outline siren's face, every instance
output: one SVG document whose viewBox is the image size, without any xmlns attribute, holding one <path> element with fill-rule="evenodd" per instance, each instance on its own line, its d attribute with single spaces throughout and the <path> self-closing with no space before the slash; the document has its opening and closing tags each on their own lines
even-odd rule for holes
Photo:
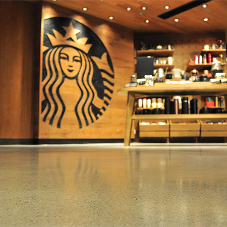
<svg viewBox="0 0 227 227">
<path fill-rule="evenodd" d="M 78 73 L 80 69 L 81 65 L 81 60 L 79 52 L 75 49 L 73 48 L 67 47 L 63 49 L 62 50 L 60 53 L 60 64 L 65 75 L 70 78 L 75 78 Z"/>
</svg>

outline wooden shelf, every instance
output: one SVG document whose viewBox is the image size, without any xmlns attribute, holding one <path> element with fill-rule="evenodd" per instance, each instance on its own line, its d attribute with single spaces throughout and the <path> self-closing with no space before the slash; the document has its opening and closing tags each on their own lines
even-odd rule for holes
<svg viewBox="0 0 227 227">
<path fill-rule="evenodd" d="M 167 67 L 169 71 L 170 70 L 174 68 L 174 65 L 164 64 L 154 64 L 154 67 L 155 69 L 162 68 L 165 70 Z"/>
<path fill-rule="evenodd" d="M 148 56 L 161 57 L 165 57 L 172 56 L 174 52 L 174 49 L 170 50 L 165 49 L 159 50 L 149 49 L 151 50 L 137 50 L 137 56 Z"/>
<path fill-rule="evenodd" d="M 203 49 L 202 52 L 203 53 L 210 53 L 214 55 L 222 54 L 226 52 L 226 49 L 211 49 L 207 50 Z"/>
<path fill-rule="evenodd" d="M 211 96 L 216 96 L 227 95 L 227 84 L 213 84 L 210 82 L 191 82 L 193 83 L 185 84 L 175 84 L 157 83 L 156 82 L 154 86 L 149 86 L 143 85 L 135 87 L 129 87 L 120 89 L 116 92 L 120 95 L 126 95 L 126 96 L 130 93 L 133 97 L 137 98 L 142 97 L 149 95 L 149 97 L 154 97 L 156 96 L 161 97 L 169 95 L 190 95 Z"/>
<path fill-rule="evenodd" d="M 227 114 L 223 113 L 225 114 L 151 114 L 147 115 L 143 114 L 139 115 L 132 115 L 132 119 L 135 120 L 206 120 L 223 119 L 227 119 Z"/>
<path fill-rule="evenodd" d="M 206 64 L 191 64 L 187 65 L 187 67 L 186 71 L 188 72 L 194 69 L 198 69 L 196 70 L 201 71 L 207 69 L 211 69 L 212 63 L 208 63 Z M 224 66 L 227 64 L 225 63 L 221 63 L 222 66 Z"/>
</svg>

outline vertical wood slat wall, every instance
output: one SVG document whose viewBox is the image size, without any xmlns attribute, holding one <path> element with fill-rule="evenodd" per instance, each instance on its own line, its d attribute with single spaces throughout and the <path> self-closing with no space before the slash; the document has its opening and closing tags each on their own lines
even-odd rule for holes
<svg viewBox="0 0 227 227">
<path fill-rule="evenodd" d="M 36 20 L 37 10 L 36 5 L 27 2 L 1 1 L 0 4 L 0 28 L 1 32 L 0 53 L 0 100 L 0 139 L 33 139 L 33 134 L 33 79 L 35 75 L 36 37 Z"/>
</svg>

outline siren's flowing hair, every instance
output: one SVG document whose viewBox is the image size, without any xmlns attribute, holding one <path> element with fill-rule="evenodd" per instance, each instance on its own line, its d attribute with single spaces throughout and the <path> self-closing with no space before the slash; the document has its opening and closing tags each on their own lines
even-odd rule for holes
<svg viewBox="0 0 227 227">
<path fill-rule="evenodd" d="M 47 73 L 45 78 L 42 83 L 43 85 L 43 93 L 47 104 L 43 112 L 43 122 L 48 121 L 50 125 L 55 125 L 60 129 L 62 119 L 66 110 L 65 104 L 61 97 L 59 90 L 65 79 L 65 76 L 61 67 L 60 62 L 60 53 L 65 48 L 61 46 L 49 50 L 46 55 L 45 61 L 45 65 Z M 81 60 L 81 67 L 78 73 L 72 81 L 73 84 L 74 80 L 78 85 L 80 90 L 80 97 L 78 102 L 75 107 L 75 114 L 78 122 L 79 128 L 85 127 L 94 122 L 95 119 L 99 119 L 94 114 L 92 110 L 92 104 L 101 109 L 103 106 L 103 100 L 98 97 L 97 92 L 92 82 L 94 70 L 93 64 L 91 60 L 85 53 L 80 50 L 75 48 L 79 52 Z"/>
</svg>

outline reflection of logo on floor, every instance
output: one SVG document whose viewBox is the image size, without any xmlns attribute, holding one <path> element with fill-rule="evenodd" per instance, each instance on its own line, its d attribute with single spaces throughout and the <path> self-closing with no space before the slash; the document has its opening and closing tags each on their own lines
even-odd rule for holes
<svg viewBox="0 0 227 227">
<path fill-rule="evenodd" d="M 67 18 L 58 18 L 45 19 L 44 26 L 43 59 L 42 92 L 43 97 L 42 104 L 42 117 L 43 121 L 59 128 L 65 127 L 75 127 L 82 128 L 89 125 L 99 119 L 106 109 L 109 104 L 113 92 L 114 78 L 113 68 L 109 54 L 102 42 L 89 28 L 74 20 Z M 77 26 L 80 30 L 76 29 Z"/>
</svg>

